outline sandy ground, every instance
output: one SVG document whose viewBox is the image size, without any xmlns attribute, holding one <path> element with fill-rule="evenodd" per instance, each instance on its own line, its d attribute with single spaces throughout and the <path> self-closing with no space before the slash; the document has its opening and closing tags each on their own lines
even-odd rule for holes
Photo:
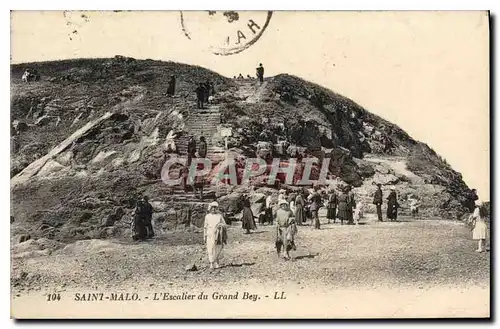
<svg viewBox="0 0 500 329">
<path fill-rule="evenodd" d="M 318 318 L 331 317 L 390 317 L 489 316 L 489 296 L 490 252 L 476 253 L 476 243 L 471 240 L 471 232 L 460 222 L 429 220 L 378 223 L 372 220 L 357 226 L 329 224 L 322 218 L 322 230 L 315 230 L 308 226 L 300 227 L 296 241 L 298 249 L 294 253 L 292 262 L 278 258 L 273 247 L 274 227 L 262 226 L 252 234 L 246 236 L 237 224 L 229 229 L 229 243 L 223 251 L 222 268 L 214 271 L 208 269 L 201 230 L 163 233 L 152 241 L 138 243 L 116 240 L 86 240 L 71 244 L 49 256 L 13 260 L 12 277 L 22 279 L 12 280 L 12 314 L 17 317 L 61 316 L 122 317 L 310 317 Z M 76 293 L 93 293 L 108 295 L 112 292 L 137 293 L 140 301 L 116 302 L 102 301 L 88 302 L 76 301 Z M 159 293 L 199 295 L 202 291 L 208 295 L 208 300 L 176 301 L 154 299 L 163 297 Z M 214 292 L 225 295 L 239 293 L 237 300 L 215 300 Z M 47 302 L 46 293 L 60 293 L 62 301 Z M 186 266 L 196 264 L 198 271 L 186 271 Z M 245 292 L 252 296 L 242 299 Z"/>
</svg>

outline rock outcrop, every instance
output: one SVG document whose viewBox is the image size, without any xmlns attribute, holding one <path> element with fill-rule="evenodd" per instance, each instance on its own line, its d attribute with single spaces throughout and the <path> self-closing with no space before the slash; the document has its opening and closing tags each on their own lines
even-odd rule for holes
<svg viewBox="0 0 500 329">
<path fill-rule="evenodd" d="M 458 174 L 428 146 L 413 139 L 400 128 L 369 112 L 351 100 L 319 86 L 290 75 L 279 75 L 268 79 L 261 85 L 254 80 L 230 80 L 203 68 L 168 62 L 116 58 L 110 59 L 87 59 L 28 64 L 42 73 L 43 79 L 26 85 L 13 78 L 11 85 L 11 146 L 11 170 L 12 214 L 16 219 L 12 229 L 35 238 L 46 238 L 67 241 L 129 235 L 135 201 L 140 195 L 148 195 L 155 208 L 154 226 L 161 230 L 184 229 L 202 225 L 209 201 L 217 199 L 227 217 L 236 218 L 242 209 L 242 195 L 252 192 L 250 186 L 205 185 L 203 201 L 197 198 L 190 183 L 183 187 L 166 185 L 163 180 L 163 164 L 168 160 L 180 160 L 170 168 L 169 177 L 182 178 L 182 167 L 185 162 L 188 136 L 193 135 L 197 141 L 203 134 L 208 144 L 208 158 L 212 160 L 212 170 L 200 181 L 211 182 L 214 175 L 213 168 L 221 167 L 226 141 L 230 151 L 226 154 L 237 163 L 236 174 L 240 185 L 247 159 L 260 158 L 268 161 L 268 167 L 260 177 L 251 180 L 252 185 L 275 191 L 281 186 L 297 192 L 303 187 L 287 185 L 281 173 L 274 184 L 267 184 L 270 173 L 269 161 L 275 158 L 285 167 L 293 157 L 303 164 L 294 175 L 293 185 L 299 182 L 305 160 L 318 160 L 312 171 L 313 180 L 318 178 L 322 161 L 329 160 L 328 175 L 331 184 L 349 184 L 355 187 L 355 192 L 371 212 L 371 198 L 376 183 L 397 188 L 403 208 L 410 193 L 420 196 L 424 216 L 458 218 L 464 213 L 469 189 Z M 215 84 L 216 96 L 204 111 L 196 110 L 195 85 L 208 79 Z M 252 194 L 252 208 L 255 213 L 261 211 L 265 195 Z M 176 95 L 172 97 L 166 95 L 169 76 L 177 75 Z M 25 65 L 11 65 L 12 78 L 21 75 Z M 167 147 L 173 142 L 177 144 L 177 154 L 167 152 Z M 232 135 L 226 139 L 222 134 L 231 128 Z"/>
</svg>

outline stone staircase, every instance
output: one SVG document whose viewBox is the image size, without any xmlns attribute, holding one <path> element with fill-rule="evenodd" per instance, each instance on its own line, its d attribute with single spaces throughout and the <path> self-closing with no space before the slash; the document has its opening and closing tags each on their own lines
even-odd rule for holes
<svg viewBox="0 0 500 329">
<path fill-rule="evenodd" d="M 219 162 L 223 160 L 225 151 L 223 147 L 219 147 L 212 144 L 212 136 L 218 132 L 218 126 L 221 122 L 221 114 L 218 106 L 213 105 L 209 105 L 204 109 L 193 109 L 186 120 L 185 125 L 185 129 L 190 133 L 179 138 L 176 143 L 178 150 L 181 155 L 187 155 L 187 146 L 189 138 L 189 135 L 193 135 L 198 145 L 200 136 L 204 136 L 207 143 L 207 158 L 211 159 L 214 162 Z"/>
<path fill-rule="evenodd" d="M 260 101 L 262 94 L 266 89 L 265 89 L 267 85 L 267 81 L 264 81 L 261 85 L 258 80 L 237 80 L 236 83 L 238 85 L 238 89 L 235 94 L 236 97 L 242 99 L 244 103 L 256 103 Z"/>
</svg>

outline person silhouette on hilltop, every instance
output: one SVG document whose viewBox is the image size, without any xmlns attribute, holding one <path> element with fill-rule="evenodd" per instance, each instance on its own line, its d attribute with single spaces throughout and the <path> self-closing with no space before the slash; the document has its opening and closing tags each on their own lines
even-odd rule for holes
<svg viewBox="0 0 500 329">
<path fill-rule="evenodd" d="M 257 76 L 261 84 L 263 82 L 264 74 L 264 68 L 261 62 L 257 68 L 256 67 Z"/>
</svg>

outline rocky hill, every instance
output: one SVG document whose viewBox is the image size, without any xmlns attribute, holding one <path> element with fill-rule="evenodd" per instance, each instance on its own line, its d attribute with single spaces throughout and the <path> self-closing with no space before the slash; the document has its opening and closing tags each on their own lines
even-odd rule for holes
<svg viewBox="0 0 500 329">
<path fill-rule="evenodd" d="M 156 210 L 155 222 L 159 229 L 174 229 L 179 226 L 200 225 L 207 203 L 216 197 L 228 213 L 237 214 L 241 209 L 241 195 L 249 191 L 250 186 L 206 186 L 206 199 L 198 200 L 193 193 L 164 185 L 160 176 L 163 163 L 170 157 L 186 158 L 187 137 L 204 135 L 208 141 L 208 156 L 216 164 L 224 159 L 224 141 L 220 134 L 220 127 L 231 126 L 234 134 L 229 140 L 229 155 L 241 165 L 246 158 L 253 158 L 262 151 L 257 145 L 264 140 L 273 145 L 272 155 L 286 163 L 295 152 L 305 157 L 330 158 L 329 174 L 331 185 L 352 184 L 358 199 L 363 200 L 368 211 L 372 211 L 371 199 L 377 182 L 383 184 L 386 196 L 389 186 L 396 186 L 403 212 L 407 211 L 407 195 L 414 194 L 421 198 L 423 216 L 458 219 L 465 211 L 466 197 L 469 191 L 461 176 L 428 146 L 413 139 L 400 128 L 364 109 L 351 100 L 319 86 L 290 75 L 271 76 L 261 85 L 254 80 L 235 80 L 226 78 L 203 68 L 176 63 L 134 59 L 118 56 L 111 59 L 89 59 L 20 64 L 11 66 L 11 210 L 13 221 L 13 234 L 23 234 L 65 241 L 127 234 L 135 200 L 139 195 L 147 194 Z M 216 94 L 212 103 L 204 110 L 197 110 L 194 90 L 198 82 L 208 80 L 214 82 Z M 179 132 L 176 140 L 180 155 L 164 155 L 167 134 L 172 130 Z M 256 210 L 265 190 L 276 192 L 276 186 L 268 186 L 256 179 L 254 198 Z M 41 80 L 23 83 L 20 78 L 27 67 L 38 70 Z M 166 93 L 169 78 L 173 73 L 177 78 L 176 95 L 170 98 Z M 297 185 L 284 187 L 297 190 Z"/>
</svg>

